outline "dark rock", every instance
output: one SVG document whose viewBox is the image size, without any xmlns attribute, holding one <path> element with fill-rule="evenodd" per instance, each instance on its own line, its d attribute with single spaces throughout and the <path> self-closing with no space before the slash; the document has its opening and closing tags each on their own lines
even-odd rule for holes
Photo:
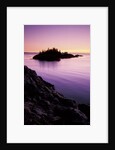
<svg viewBox="0 0 115 150">
<path fill-rule="evenodd" d="M 79 110 L 83 112 L 88 118 L 88 121 L 90 121 L 90 106 L 89 106 L 85 104 L 79 104 L 78 106 Z"/>
<path fill-rule="evenodd" d="M 89 118 L 88 110 L 89 109 L 84 106 L 79 104 L 78 105 L 76 101 L 69 99 L 66 98 L 61 94 L 56 91 L 53 85 L 45 81 L 39 76 L 37 76 L 36 72 L 30 69 L 26 66 L 24 66 L 24 124 L 27 125 L 62 125 L 67 124 L 65 125 L 78 124 L 85 125 L 89 124 L 88 116 Z"/>
<path fill-rule="evenodd" d="M 76 57 L 82 57 L 83 55 L 78 54 L 76 55 L 74 56 Z"/>
<path fill-rule="evenodd" d="M 76 101 L 64 98 L 63 97 L 60 101 L 60 103 L 63 107 L 64 106 L 70 107 L 77 108 L 78 103 L 77 105 Z"/>
</svg>

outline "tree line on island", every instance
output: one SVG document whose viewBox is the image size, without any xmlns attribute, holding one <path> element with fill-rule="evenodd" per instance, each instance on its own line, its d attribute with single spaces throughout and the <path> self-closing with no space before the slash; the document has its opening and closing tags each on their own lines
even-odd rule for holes
<svg viewBox="0 0 115 150">
<path fill-rule="evenodd" d="M 59 50 L 55 48 L 49 49 L 49 48 L 46 50 L 44 50 L 40 52 L 36 55 L 33 57 L 33 59 L 47 61 L 60 61 L 61 59 L 68 58 L 72 58 L 81 56 L 83 55 L 77 55 L 79 54 L 75 55 L 71 54 L 67 52 L 62 52 Z"/>
</svg>

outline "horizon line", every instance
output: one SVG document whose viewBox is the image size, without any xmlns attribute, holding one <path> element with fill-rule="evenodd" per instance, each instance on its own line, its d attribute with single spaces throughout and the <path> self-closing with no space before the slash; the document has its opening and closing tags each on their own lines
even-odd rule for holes
<svg viewBox="0 0 115 150">
<path fill-rule="evenodd" d="M 41 51 L 24 51 L 24 53 L 39 53 Z M 91 53 L 89 52 L 67 52 L 70 53 Z"/>
</svg>

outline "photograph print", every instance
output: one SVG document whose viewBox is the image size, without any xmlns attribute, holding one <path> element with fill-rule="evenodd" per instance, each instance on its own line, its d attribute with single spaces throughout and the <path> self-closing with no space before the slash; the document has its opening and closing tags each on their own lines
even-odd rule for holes
<svg viewBox="0 0 115 150">
<path fill-rule="evenodd" d="M 24 25 L 24 125 L 90 125 L 90 25 Z"/>
</svg>

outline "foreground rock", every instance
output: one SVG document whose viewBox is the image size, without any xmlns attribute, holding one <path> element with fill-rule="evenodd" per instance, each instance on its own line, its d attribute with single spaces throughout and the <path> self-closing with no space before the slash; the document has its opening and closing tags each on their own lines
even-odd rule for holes
<svg viewBox="0 0 115 150">
<path fill-rule="evenodd" d="M 88 109 L 86 104 L 82 107 L 76 103 L 76 101 L 64 98 L 64 96 L 56 91 L 53 85 L 45 81 L 39 76 L 37 76 L 36 72 L 30 69 L 26 66 L 24 66 L 24 124 L 27 125 L 88 125 L 89 123 L 89 115 L 87 110 L 89 110 L 89 107 Z"/>
<path fill-rule="evenodd" d="M 59 49 L 54 48 L 53 49 L 49 49 L 45 51 L 43 51 L 34 56 L 33 59 L 35 59 L 45 61 L 43 60 L 48 61 L 60 61 L 60 59 L 69 58 L 78 57 L 83 55 L 77 55 L 79 54 L 75 55 L 75 56 L 66 52 L 62 53 L 59 51 L 57 50 Z"/>
</svg>

